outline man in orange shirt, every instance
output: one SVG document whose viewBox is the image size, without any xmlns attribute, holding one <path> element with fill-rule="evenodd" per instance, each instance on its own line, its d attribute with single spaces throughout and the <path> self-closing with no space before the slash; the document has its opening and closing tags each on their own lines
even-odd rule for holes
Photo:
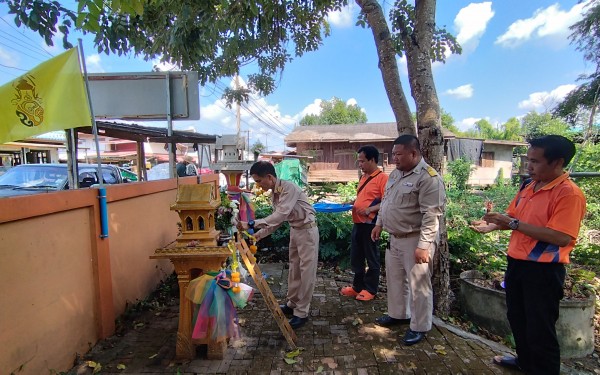
<svg viewBox="0 0 600 375">
<path fill-rule="evenodd" d="M 569 263 L 569 255 L 575 244 L 586 209 L 586 202 L 583 193 L 569 178 L 569 174 L 563 171 L 575 154 L 575 145 L 563 136 L 547 135 L 530 141 L 530 147 L 527 153 L 529 175 L 533 181 L 519 191 L 507 209 L 506 215 L 498 213 L 487 213 L 483 220 L 471 227 L 479 233 L 488 233 L 494 230 L 512 230 L 507 252 L 508 262 L 505 276 L 507 315 L 515 341 L 517 357 L 507 356 L 494 356 L 494 363 L 504 366 L 517 368 L 531 374 L 558 375 L 560 370 L 560 349 L 557 339 L 555 325 L 559 315 L 559 303 L 563 296 L 563 288 L 566 270 L 564 264 Z"/>
<path fill-rule="evenodd" d="M 380 271 L 380 255 L 377 242 L 372 241 L 371 233 L 375 225 L 377 214 L 385 189 L 388 178 L 378 167 L 379 152 L 377 148 L 371 145 L 365 145 L 358 150 L 357 162 L 363 174 L 359 182 L 357 190 L 357 196 L 353 204 L 352 213 L 354 223 L 351 236 L 351 266 L 354 273 L 353 285 L 342 288 L 340 294 L 364 301 L 368 301 L 374 298 L 378 290 Z M 366 260 L 368 268 L 365 273 L 365 260 Z"/>
</svg>

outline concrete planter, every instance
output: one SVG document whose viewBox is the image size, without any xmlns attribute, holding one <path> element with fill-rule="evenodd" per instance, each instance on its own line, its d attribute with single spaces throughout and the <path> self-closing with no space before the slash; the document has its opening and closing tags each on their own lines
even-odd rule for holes
<svg viewBox="0 0 600 375">
<path fill-rule="evenodd" d="M 505 336 L 511 334 L 510 326 L 506 317 L 506 311 L 505 292 L 483 287 L 472 282 L 473 279 L 480 279 L 484 276 L 478 271 L 465 271 L 460 274 L 460 299 L 462 312 L 466 314 L 473 322 L 495 334 Z M 594 336 L 593 321 L 595 302 L 595 298 L 593 294 L 590 298 L 583 300 L 562 300 L 560 304 L 560 314 L 556 326 L 557 334 L 562 358 L 580 358 L 592 353 L 594 349 Z"/>
</svg>

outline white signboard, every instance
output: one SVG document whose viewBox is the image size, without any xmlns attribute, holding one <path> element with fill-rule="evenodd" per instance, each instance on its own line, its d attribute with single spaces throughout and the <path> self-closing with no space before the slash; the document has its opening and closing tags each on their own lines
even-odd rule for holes
<svg viewBox="0 0 600 375">
<path fill-rule="evenodd" d="M 167 120 L 168 98 L 170 96 L 172 120 L 196 120 L 200 118 L 198 83 L 198 72 L 149 72 L 147 73 L 97 73 L 89 74 L 90 94 L 94 114 L 97 119 L 125 119 L 150 121 Z M 170 95 L 167 94 L 167 76 L 169 76 Z"/>
</svg>

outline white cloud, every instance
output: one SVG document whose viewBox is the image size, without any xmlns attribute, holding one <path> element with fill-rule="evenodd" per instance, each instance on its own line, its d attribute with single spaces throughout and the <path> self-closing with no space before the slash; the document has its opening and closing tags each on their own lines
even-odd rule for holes
<svg viewBox="0 0 600 375">
<path fill-rule="evenodd" d="M 408 76 L 408 72 L 406 55 L 404 54 L 403 53 L 402 57 L 396 59 L 398 67 L 399 73 L 401 75 Z M 432 70 L 436 64 L 438 64 L 438 62 L 436 62 L 432 64 Z"/>
<path fill-rule="evenodd" d="M 553 36 L 558 37 L 566 41 L 566 36 L 570 33 L 569 26 L 581 19 L 583 10 L 589 1 L 574 5 L 570 10 L 564 11 L 560 9 L 560 4 L 554 4 L 546 8 L 537 9 L 531 18 L 517 20 L 509 26 L 507 31 L 496 39 L 495 43 L 505 47 L 515 47 L 533 38 L 543 38 Z"/>
<path fill-rule="evenodd" d="M 353 2 L 349 2 L 349 5 L 345 6 L 339 11 L 330 12 L 327 17 L 329 22 L 334 26 L 339 27 L 353 27 L 355 24 L 356 15 L 355 17 L 355 10 L 357 7 Z"/>
<path fill-rule="evenodd" d="M 562 101 L 568 93 L 574 89 L 577 86 L 573 84 L 568 84 L 559 86 L 550 92 L 542 91 L 544 92 L 535 92 L 529 95 L 529 98 L 518 103 L 518 108 L 530 111 L 534 110 L 540 112 L 548 111 Z"/>
<path fill-rule="evenodd" d="M 483 2 L 481 3 L 472 3 L 460 10 L 455 18 L 454 23 L 457 33 L 457 40 L 464 49 L 474 49 L 479 42 L 479 40 L 484 33 L 490 20 L 492 19 L 495 13 L 492 9 L 492 2 Z"/>
<path fill-rule="evenodd" d="M 160 59 L 156 59 L 152 61 L 153 67 L 154 67 L 160 71 L 166 71 L 181 70 L 179 69 L 178 69 L 177 65 L 166 62 L 161 62 Z"/>
<path fill-rule="evenodd" d="M 312 103 L 308 105 L 299 113 L 299 117 L 300 119 L 307 115 L 319 115 L 321 112 L 321 107 L 322 99 L 315 99 Z"/>
<path fill-rule="evenodd" d="M 101 59 L 100 55 L 96 54 L 92 54 L 94 55 L 86 56 L 86 68 L 88 72 L 93 73 L 104 73 L 105 71 L 101 63 Z"/>
<path fill-rule="evenodd" d="M 0 63 L 10 66 L 18 67 L 19 58 L 17 54 L 12 53 L 1 47 L 0 48 Z"/>
<path fill-rule="evenodd" d="M 268 151 L 282 151 L 284 147 L 283 134 L 287 135 L 301 116 L 300 114 L 294 116 L 280 113 L 278 105 L 270 105 L 265 99 L 252 94 L 249 103 L 243 104 L 240 113 L 240 130 L 243 137 L 247 136 L 246 132 L 250 129 L 250 145 L 254 144 L 258 139 L 263 144 L 268 145 Z M 226 107 L 225 101 L 219 98 L 206 105 L 201 105 L 201 120 L 193 125 L 197 132 L 208 134 L 235 134 L 237 131 L 236 108 L 235 104 L 231 109 Z M 209 94 L 219 94 L 207 86 L 200 89 L 203 97 Z M 240 76 L 240 84 L 245 85 L 244 81 Z M 234 79 L 229 86 L 234 87 Z"/>
<path fill-rule="evenodd" d="M 473 89 L 472 84 L 466 84 L 453 89 L 449 89 L 444 92 L 446 94 L 454 97 L 458 99 L 464 99 L 471 98 L 473 95 Z"/>
<path fill-rule="evenodd" d="M 483 118 L 479 118 L 469 117 L 455 123 L 455 124 L 460 130 L 465 131 L 473 127 L 475 123 L 482 119 Z"/>
</svg>

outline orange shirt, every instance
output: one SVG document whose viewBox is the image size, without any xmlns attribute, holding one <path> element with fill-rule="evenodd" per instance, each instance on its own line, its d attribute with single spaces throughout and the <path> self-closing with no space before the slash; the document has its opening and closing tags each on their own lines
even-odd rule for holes
<svg viewBox="0 0 600 375">
<path fill-rule="evenodd" d="M 358 209 L 364 209 L 368 207 L 374 206 L 381 202 L 389 176 L 378 169 L 370 175 L 363 174 L 357 187 L 357 191 L 364 185 L 366 181 L 370 176 L 374 176 L 362 189 L 357 195 L 352 210 L 353 223 L 375 223 L 374 219 L 376 216 L 376 212 L 371 213 L 368 217 L 364 215 L 358 215 L 356 211 Z"/>
<path fill-rule="evenodd" d="M 567 234 L 573 238 L 568 245 L 563 247 L 534 239 L 516 230 L 512 232 L 508 248 L 508 255 L 516 259 L 543 262 L 569 263 L 569 255 L 575 245 L 579 233 L 580 225 L 586 210 L 586 201 L 582 192 L 576 184 L 568 178 L 569 174 L 565 173 L 534 193 L 535 182 L 531 183 L 516 195 L 506 211 L 508 215 L 528 224 L 547 227 L 560 232 Z"/>
</svg>

